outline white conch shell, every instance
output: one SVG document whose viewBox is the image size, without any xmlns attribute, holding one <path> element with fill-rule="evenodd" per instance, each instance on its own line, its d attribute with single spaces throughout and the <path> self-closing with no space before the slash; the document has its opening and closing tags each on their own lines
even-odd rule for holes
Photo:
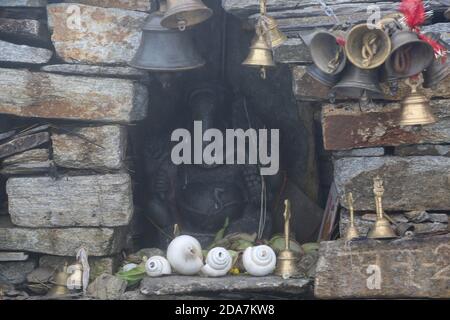
<svg viewBox="0 0 450 320">
<path fill-rule="evenodd" d="M 171 273 L 171 267 L 168 260 L 165 258 L 161 256 L 153 256 L 146 261 L 145 265 L 145 269 L 148 276 L 153 277 L 157 277 L 165 275 L 170 275 Z"/>
<path fill-rule="evenodd" d="M 224 248 L 220 247 L 217 247 L 210 250 L 207 255 L 205 264 L 201 270 L 202 274 L 212 277 L 218 277 L 226 275 L 232 266 L 232 258 L 228 251 Z"/>
<path fill-rule="evenodd" d="M 276 264 L 276 257 L 275 253 L 273 249 L 266 245 L 262 245 L 254 247 L 250 247 L 245 250 L 243 256 L 243 264 L 246 270 L 250 275 L 257 276 L 263 276 L 271 274 L 275 270 Z"/>
<path fill-rule="evenodd" d="M 194 238 L 190 236 L 186 235 L 182 235 L 175 238 L 169 245 L 167 251 L 167 258 L 170 264 L 175 271 L 180 274 L 185 275 L 194 275 L 200 272 L 200 271 L 203 266 L 203 258 L 201 246 L 199 242 Z"/>
</svg>

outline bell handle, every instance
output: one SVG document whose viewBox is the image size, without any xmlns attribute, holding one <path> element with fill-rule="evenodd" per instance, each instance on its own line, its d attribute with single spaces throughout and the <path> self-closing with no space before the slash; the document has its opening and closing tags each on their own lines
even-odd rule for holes
<svg viewBox="0 0 450 320">
<path fill-rule="evenodd" d="M 423 83 L 423 78 L 421 77 L 418 78 L 418 80 L 414 80 L 412 79 L 414 78 L 410 77 L 405 80 L 406 85 L 410 87 L 411 89 L 411 93 L 415 93 L 417 92 L 417 88 Z"/>
<path fill-rule="evenodd" d="M 266 4 L 267 0 L 260 0 L 260 14 L 262 15 L 266 15 L 267 11 L 267 8 Z"/>
</svg>

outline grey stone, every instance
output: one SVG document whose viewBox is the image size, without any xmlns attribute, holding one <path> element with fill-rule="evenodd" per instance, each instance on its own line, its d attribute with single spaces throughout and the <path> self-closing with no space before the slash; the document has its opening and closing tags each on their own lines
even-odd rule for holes
<svg viewBox="0 0 450 320">
<path fill-rule="evenodd" d="M 47 45 L 51 42 L 49 33 L 46 25 L 43 21 L 30 19 L 22 19 L 0 18 L 0 35 L 6 38 L 11 39 L 18 39 L 27 43 L 34 44 L 38 44 Z"/>
<path fill-rule="evenodd" d="M 117 300 L 122 296 L 126 289 L 127 285 L 126 281 L 109 274 L 102 274 L 93 281 L 88 287 L 87 294 L 92 297 L 97 299 L 106 300 Z"/>
<path fill-rule="evenodd" d="M 122 67 L 118 66 L 114 67 L 102 66 L 87 65 L 73 64 L 57 64 L 55 65 L 48 65 L 44 66 L 39 70 L 46 72 L 56 73 L 61 74 L 71 74 L 89 76 L 116 77 L 114 78 L 127 78 L 141 80 L 145 80 L 149 77 L 148 72 L 130 67 Z"/>
<path fill-rule="evenodd" d="M 15 227 L 11 223 L 8 218 L 0 216 L 0 250 L 22 250 L 53 255 L 68 256 L 75 256 L 77 251 L 83 246 L 90 256 L 104 256 L 116 254 L 122 250 L 126 232 L 125 228 L 43 228 L 39 229 Z"/>
<path fill-rule="evenodd" d="M 276 62 L 283 63 L 291 64 L 300 63 L 310 63 L 312 60 L 309 49 L 303 42 L 300 38 L 289 38 L 285 43 L 278 47 L 274 49 L 274 58 Z"/>
<path fill-rule="evenodd" d="M 90 280 L 92 281 L 99 276 L 104 273 L 110 274 L 114 274 L 117 270 L 120 262 L 120 259 L 118 255 L 110 257 L 88 257 L 88 261 L 90 268 Z M 75 257 L 64 257 L 58 256 L 44 255 L 39 258 L 39 265 L 40 267 L 57 269 L 61 271 L 66 263 L 69 265 L 75 263 Z"/>
<path fill-rule="evenodd" d="M 421 157 L 363 157 L 343 158 L 334 161 L 336 186 L 341 198 L 341 204 L 347 208 L 346 201 L 342 201 L 344 193 L 352 192 L 355 200 L 354 206 L 356 210 L 375 210 L 373 191 L 373 177 L 380 176 L 384 181 L 385 192 L 383 199 L 383 206 L 385 210 L 411 211 L 416 210 L 450 210 L 450 157 L 441 157 L 423 156 Z"/>
<path fill-rule="evenodd" d="M 19 163 L 12 164 L 4 167 L 0 170 L 0 173 L 6 176 L 17 175 L 22 175 L 41 174 L 49 172 L 54 166 L 54 162 L 49 160 L 45 161 L 34 161 Z"/>
<path fill-rule="evenodd" d="M 0 252 L 0 262 L 13 261 L 24 261 L 28 260 L 29 256 L 29 255 L 24 252 Z"/>
<path fill-rule="evenodd" d="M 67 128 L 70 133 L 64 131 L 52 135 L 53 158 L 56 164 L 61 167 L 80 169 L 111 170 L 116 170 L 122 168 L 124 159 L 126 155 L 126 150 L 127 140 L 125 127 L 110 125 L 106 126 L 75 128 Z"/>
<path fill-rule="evenodd" d="M 0 7 L 45 7 L 47 4 L 47 0 L 2 0 L 1 4 L 0 2 Z"/>
<path fill-rule="evenodd" d="M 65 76 L 42 72 L 32 72 L 20 69 L 0 69 L 0 84 L 2 88 L 0 92 L 0 114 L 9 114 L 24 117 L 33 117 L 59 119 L 66 119 L 105 122 L 120 122 L 124 123 L 141 120 L 147 115 L 148 92 L 146 87 L 130 80 L 98 78 L 75 76 Z"/>
<path fill-rule="evenodd" d="M 25 45 L 18 45 L 0 40 L 0 62 L 28 63 L 29 64 L 43 64 L 48 62 L 52 56 L 53 52 L 49 50 L 45 49 L 32 47 Z"/>
<path fill-rule="evenodd" d="M 384 148 L 362 148 L 360 149 L 356 149 L 339 151 L 333 152 L 333 156 L 336 158 L 351 157 L 370 157 L 383 156 L 384 154 Z"/>
<path fill-rule="evenodd" d="M 67 23 L 72 11 L 68 10 L 69 7 L 74 8 L 74 4 L 52 4 L 47 7 L 49 25 L 52 30 L 52 41 L 56 50 L 57 55 L 67 63 L 103 64 L 126 65 L 132 58 L 138 49 L 142 32 L 141 28 L 144 21 L 148 15 L 143 12 L 134 11 L 112 8 L 105 8 L 90 6 L 79 4 L 75 5 L 83 16 L 81 25 Z"/>
<path fill-rule="evenodd" d="M 0 262 L 0 281 L 1 281 L 13 284 L 20 284 L 26 281 L 26 277 L 29 273 L 33 271 L 36 266 L 36 261 L 32 260 L 27 261 L 13 262 Z"/>
<path fill-rule="evenodd" d="M 82 226 L 95 227 L 106 227 L 127 226 L 133 213 L 133 203 L 131 185 L 131 177 L 127 174 L 107 174 L 105 175 L 79 176 L 66 176 L 55 180 L 49 177 L 26 177 L 10 178 L 7 182 L 7 189 L 9 209 L 12 221 L 16 225 L 26 227 L 78 227 Z"/>
<path fill-rule="evenodd" d="M 346 242 L 342 241 L 335 241 L 321 242 L 319 253 L 320 257 L 316 268 L 315 289 L 315 297 L 323 299 L 366 298 L 392 298 L 396 299 L 407 298 L 450 298 L 450 291 L 448 286 L 450 253 L 450 234 L 441 236 L 423 237 L 412 239 L 405 238 L 391 241 L 387 240 L 382 241 L 372 240 Z"/>
<path fill-rule="evenodd" d="M 56 268 L 46 267 L 38 267 L 30 273 L 28 274 L 26 278 L 28 283 L 47 283 L 53 276 L 55 274 Z"/>
<path fill-rule="evenodd" d="M 159 278 L 143 278 L 140 289 L 142 294 L 151 296 L 166 295 L 182 295 L 208 292 L 208 294 L 231 292 L 253 292 L 251 291 L 264 292 L 300 294 L 305 293 L 309 288 L 310 281 L 306 279 L 294 279 L 284 280 L 280 277 L 273 276 L 263 277 L 237 276 L 229 276 L 218 278 L 204 278 L 192 276 L 170 276 Z"/>
<path fill-rule="evenodd" d="M 4 159 L 2 163 L 3 166 L 11 165 L 20 163 L 33 162 L 40 162 L 49 160 L 49 150 L 47 149 L 32 149 L 9 157 Z"/>
<path fill-rule="evenodd" d="M 118 8 L 130 10 L 143 11 L 151 11 L 151 0 L 65 0 L 62 2 L 71 3 L 75 3 L 88 5 L 109 8 Z"/>
<path fill-rule="evenodd" d="M 443 156 L 450 157 L 450 145 L 434 145 L 427 144 L 423 145 L 417 145 L 403 146 L 399 146 L 395 148 L 394 154 L 398 156 L 422 156 L 426 155 L 435 156 Z"/>
<path fill-rule="evenodd" d="M 448 23 L 437 23 L 430 25 L 423 26 L 422 31 L 425 32 L 436 32 L 441 34 L 441 39 L 445 40 L 450 46 L 450 22 L 446 22 Z"/>
</svg>

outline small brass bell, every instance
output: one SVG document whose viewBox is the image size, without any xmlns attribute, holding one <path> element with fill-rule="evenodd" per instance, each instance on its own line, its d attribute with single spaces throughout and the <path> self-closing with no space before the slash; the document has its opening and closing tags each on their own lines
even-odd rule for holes
<svg viewBox="0 0 450 320">
<path fill-rule="evenodd" d="M 429 99 L 423 95 L 417 92 L 417 87 L 424 81 L 420 79 L 417 83 L 412 84 L 409 77 L 405 82 L 411 89 L 411 93 L 402 101 L 402 111 L 401 116 L 400 125 L 404 126 L 419 125 L 425 125 L 435 123 L 436 119 L 433 114 L 431 110 Z"/>
<path fill-rule="evenodd" d="M 338 36 L 344 36 L 339 33 L 334 33 L 327 31 L 316 31 L 308 42 L 313 62 L 323 72 L 335 75 L 343 71 L 347 61 L 344 49 L 337 41 Z"/>
<path fill-rule="evenodd" d="M 266 15 L 262 18 L 267 27 L 266 36 L 269 40 L 269 42 L 272 48 L 274 48 L 278 47 L 287 41 L 287 39 L 286 35 L 282 33 L 279 29 L 278 24 L 274 18 L 270 16 Z"/>
<path fill-rule="evenodd" d="M 67 272 L 67 263 L 62 270 L 55 275 L 53 282 L 52 280 L 53 286 L 49 291 L 46 296 L 53 297 L 64 296 L 69 294 L 69 290 L 67 287 L 67 280 L 69 276 Z"/>
<path fill-rule="evenodd" d="M 289 200 L 285 200 L 285 207 L 284 216 L 285 224 L 284 228 L 285 242 L 285 249 L 278 254 L 277 260 L 277 264 L 275 272 L 276 275 L 283 277 L 283 279 L 288 279 L 293 276 L 297 275 L 299 273 L 297 265 L 298 259 L 290 248 L 290 225 L 291 209 Z"/>
<path fill-rule="evenodd" d="M 143 33 L 141 43 L 135 55 L 129 65 L 136 68 L 157 72 L 169 72 L 184 71 L 198 68 L 204 65 L 205 61 L 197 52 L 189 33 L 165 28 L 161 26 L 161 21 L 164 15 L 165 9 L 165 2 L 161 0 L 159 11 L 150 14 L 146 20 L 143 27 Z"/>
<path fill-rule="evenodd" d="M 368 238 L 378 239 L 382 239 L 393 238 L 397 237 L 395 232 L 391 226 L 389 221 L 384 217 L 384 213 L 382 205 L 382 199 L 384 192 L 383 181 L 379 176 L 374 179 L 374 186 L 373 191 L 375 196 L 376 212 L 377 216 L 375 224 L 371 229 L 368 234 Z"/>
<path fill-rule="evenodd" d="M 360 24 L 353 27 L 348 33 L 345 47 L 345 51 L 348 59 L 356 66 L 362 69 L 373 69 L 378 67 L 384 63 L 388 57 L 391 51 L 391 40 L 388 34 L 381 29 L 375 27 L 369 28 L 367 24 Z"/>
<path fill-rule="evenodd" d="M 353 197 L 351 192 L 347 196 L 347 202 L 350 214 L 350 225 L 347 230 L 345 237 L 345 240 L 349 241 L 359 237 L 359 234 L 357 229 L 354 224 L 354 216 Z"/>
<path fill-rule="evenodd" d="M 385 66 L 389 73 L 398 78 L 407 78 L 419 74 L 431 64 L 434 58 L 434 52 L 432 47 L 427 42 L 420 40 L 418 36 L 415 32 L 402 30 L 404 31 L 398 31 L 393 34 L 391 38 L 392 42 L 392 51 L 389 57 L 386 61 Z"/>
<path fill-rule="evenodd" d="M 188 27 L 201 23 L 208 19 L 213 15 L 213 11 L 209 8 L 203 4 L 202 0 L 167 0 L 167 11 L 162 19 L 161 24 L 164 28 L 174 29 L 178 28 L 180 31 L 184 31 Z"/>
<path fill-rule="evenodd" d="M 261 72 L 261 76 L 264 80 L 266 77 L 266 67 L 274 67 L 275 65 L 273 61 L 273 57 L 272 50 L 268 43 L 266 39 L 258 27 L 256 30 L 256 35 L 252 41 L 250 48 L 250 52 L 248 56 L 242 64 L 253 67 L 259 67 Z"/>
<path fill-rule="evenodd" d="M 360 99 L 365 96 L 372 98 L 377 98 L 382 96 L 382 92 L 381 88 L 379 84 L 379 75 L 377 69 L 362 69 L 355 66 L 349 63 L 342 74 L 341 80 L 333 87 L 332 92 L 339 92 L 340 95 L 356 99 Z"/>
</svg>

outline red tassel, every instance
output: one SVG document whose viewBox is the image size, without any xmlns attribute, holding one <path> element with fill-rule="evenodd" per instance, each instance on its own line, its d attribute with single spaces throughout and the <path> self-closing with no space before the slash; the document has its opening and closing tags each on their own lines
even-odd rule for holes
<svg viewBox="0 0 450 320">
<path fill-rule="evenodd" d="M 399 8 L 400 12 L 404 15 L 405 21 L 410 28 L 414 31 L 418 29 L 426 20 L 426 14 L 425 7 L 422 0 L 402 0 Z"/>
<path fill-rule="evenodd" d="M 427 35 L 421 34 L 419 33 L 418 35 L 420 39 L 426 42 L 431 45 L 433 49 L 435 54 L 435 58 L 437 59 L 441 58 L 442 59 L 442 63 L 444 63 L 446 62 L 447 54 L 447 48 L 431 38 L 426 36 Z"/>
<path fill-rule="evenodd" d="M 346 42 L 345 38 L 341 37 L 336 37 L 336 41 L 339 46 L 344 47 L 346 43 Z"/>
</svg>

